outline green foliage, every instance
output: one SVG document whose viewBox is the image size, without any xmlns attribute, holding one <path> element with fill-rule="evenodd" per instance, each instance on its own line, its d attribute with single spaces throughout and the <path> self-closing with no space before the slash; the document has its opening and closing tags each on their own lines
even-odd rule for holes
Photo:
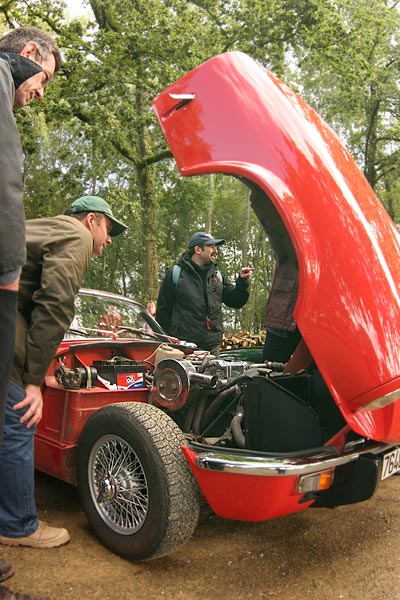
<svg viewBox="0 0 400 600">
<path fill-rule="evenodd" d="M 234 280 L 244 261 L 255 266 L 250 302 L 240 311 L 226 311 L 227 327 L 259 330 L 275 264 L 271 250 L 253 214 L 247 222 L 248 190 L 239 180 L 220 175 L 184 179 L 178 173 L 150 104 L 153 98 L 170 83 L 215 54 L 239 49 L 253 56 L 294 87 L 326 118 L 342 137 L 395 221 L 400 221 L 399 102 L 399 11 L 395 0 L 138 0 L 122 1 L 88 0 L 92 16 L 67 21 L 64 0 L 0 0 L 0 33 L 18 25 L 34 24 L 52 32 L 64 52 L 64 70 L 46 90 L 45 102 L 31 104 L 17 114 L 25 155 L 25 203 L 28 218 L 59 213 L 75 198 L 88 192 L 105 196 L 117 216 L 131 225 L 128 231 L 94 262 L 83 283 L 87 286 L 119 291 L 142 300 L 157 296 L 157 289 L 166 268 L 185 250 L 189 236 L 196 230 L 208 229 L 227 240 L 218 260 L 224 272 Z"/>
<path fill-rule="evenodd" d="M 295 49 L 296 69 L 292 69 L 292 74 L 308 99 L 342 137 L 372 186 L 396 222 L 400 219 L 400 200 L 396 183 L 400 177 L 399 146 L 399 96 L 398 89 L 400 57 L 400 15 L 398 3 L 387 0 L 320 0 L 318 4 L 318 20 L 316 26 L 307 33 Z"/>
</svg>

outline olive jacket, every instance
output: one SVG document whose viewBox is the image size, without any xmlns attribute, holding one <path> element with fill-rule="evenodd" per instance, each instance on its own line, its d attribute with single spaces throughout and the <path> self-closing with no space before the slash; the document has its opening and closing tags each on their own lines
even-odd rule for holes
<svg viewBox="0 0 400 600">
<path fill-rule="evenodd" d="M 78 220 L 69 216 L 61 215 L 55 217 L 27 220 L 26 225 L 26 237 L 27 259 L 22 271 L 18 296 L 17 335 L 11 379 L 23 387 L 28 384 L 41 385 L 59 344 L 74 317 L 74 300 L 90 263 L 93 251 L 93 239 L 87 228 Z"/>
</svg>

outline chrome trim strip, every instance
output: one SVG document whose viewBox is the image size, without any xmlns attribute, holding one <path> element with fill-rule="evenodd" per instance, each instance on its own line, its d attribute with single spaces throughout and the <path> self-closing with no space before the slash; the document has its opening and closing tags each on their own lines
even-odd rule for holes
<svg viewBox="0 0 400 600">
<path fill-rule="evenodd" d="M 173 93 L 169 93 L 169 95 L 172 99 L 187 100 L 192 100 L 196 98 L 196 95 L 193 93 L 185 93 L 181 94 Z"/>
<path fill-rule="evenodd" d="M 356 410 L 356 413 L 365 412 L 379 409 L 387 406 L 399 400 L 400 396 L 400 388 L 380 397 L 361 407 Z"/>
<path fill-rule="evenodd" d="M 254 456 L 249 455 L 245 456 L 232 453 L 226 453 L 213 450 L 199 453 L 196 460 L 197 465 L 200 469 L 245 475 L 258 476 L 298 476 L 325 471 L 356 460 L 363 454 L 380 454 L 397 446 L 392 444 L 384 444 L 376 442 L 366 448 L 356 451 L 351 443 L 339 457 L 333 452 L 325 455 L 321 453 L 313 456 L 294 458 L 285 458 Z"/>
</svg>

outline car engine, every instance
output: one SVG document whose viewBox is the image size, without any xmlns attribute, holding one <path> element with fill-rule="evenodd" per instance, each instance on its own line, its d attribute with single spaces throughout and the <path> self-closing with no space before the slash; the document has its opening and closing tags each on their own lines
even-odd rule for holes
<svg viewBox="0 0 400 600">
<path fill-rule="evenodd" d="M 281 363 L 254 363 L 238 360 L 235 356 L 227 354 L 219 358 L 205 351 L 193 350 L 186 354 L 181 350 L 162 343 L 157 349 L 153 360 L 135 360 L 119 354 L 105 360 L 92 360 L 89 365 L 83 363 L 72 369 L 65 366 L 60 358 L 55 374 L 56 381 L 66 389 L 75 390 L 94 387 L 99 385 L 111 390 L 137 390 L 146 394 L 147 400 L 169 415 L 185 434 L 188 439 L 200 444 L 272 453 L 284 453 L 314 450 L 321 447 L 344 426 L 345 422 L 318 370 L 315 366 L 294 374 L 284 373 L 285 366 Z"/>
<path fill-rule="evenodd" d="M 319 447 L 342 426 L 342 419 L 332 399 L 317 370 L 305 371 L 295 375 L 284 374 L 282 363 L 267 363 L 255 364 L 227 358 L 217 358 L 208 353 L 198 351 L 183 358 L 168 358 L 160 361 L 155 367 L 151 390 L 151 401 L 171 416 L 184 432 L 196 441 L 214 446 L 243 448 L 265 452 L 294 452 Z"/>
</svg>

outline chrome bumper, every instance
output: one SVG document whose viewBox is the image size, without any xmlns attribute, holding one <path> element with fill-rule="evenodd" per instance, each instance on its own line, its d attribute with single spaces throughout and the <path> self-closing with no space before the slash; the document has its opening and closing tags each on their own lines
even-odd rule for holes
<svg viewBox="0 0 400 600">
<path fill-rule="evenodd" d="M 343 452 L 339 456 L 334 450 L 302 457 L 286 457 L 251 455 L 238 454 L 216 450 L 204 451 L 199 452 L 196 459 L 197 465 L 200 469 L 251 476 L 299 476 L 326 471 L 357 460 L 360 456 L 368 454 L 378 455 L 396 447 L 395 444 L 372 443 L 367 447 L 356 449 L 360 442 L 347 444 Z"/>
</svg>

